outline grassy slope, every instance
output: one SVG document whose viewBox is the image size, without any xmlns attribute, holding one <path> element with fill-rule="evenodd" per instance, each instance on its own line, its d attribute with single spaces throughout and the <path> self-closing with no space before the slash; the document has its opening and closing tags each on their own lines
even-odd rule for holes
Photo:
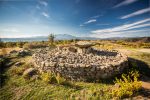
<svg viewBox="0 0 150 100">
<path fill-rule="evenodd" d="M 25 80 L 21 75 L 13 75 L 11 70 L 15 67 L 13 65 L 6 70 L 5 74 L 8 78 L 6 79 L 5 84 L 0 90 L 0 100 L 15 100 L 19 99 L 28 100 L 35 100 L 52 99 L 56 99 L 60 100 L 68 98 L 71 98 L 71 95 L 80 95 L 81 91 L 85 90 L 91 92 L 93 91 L 91 90 L 95 90 L 104 88 L 107 85 L 105 84 L 92 83 L 76 82 L 72 83 L 72 85 L 71 86 L 67 86 L 54 84 L 48 84 L 42 81 L 43 80 L 29 81 Z M 30 63 L 31 57 L 29 56 L 22 58 L 12 58 L 10 62 L 15 62 L 19 61 L 23 62 Z M 22 67 L 24 66 L 19 66 Z"/>
<path fill-rule="evenodd" d="M 5 82 L 5 85 L 1 88 L 0 89 L 0 100 L 15 100 L 19 99 L 28 100 L 37 100 L 50 99 L 56 99 L 61 100 L 66 99 L 64 100 L 71 98 L 72 95 L 79 95 L 75 97 L 81 96 L 81 93 L 85 90 L 89 92 L 95 91 L 96 90 L 101 89 L 105 87 L 110 86 L 110 84 L 100 83 L 92 83 L 76 82 L 71 85 L 73 86 L 67 86 L 52 84 L 47 84 L 45 83 L 41 80 L 31 81 L 27 81 L 23 79 L 21 75 L 12 75 L 11 70 L 14 66 L 10 66 L 10 68 L 8 68 L 4 74 L 8 77 Z M 149 64 L 150 64 L 150 54 L 138 52 L 135 50 L 124 48 L 127 52 L 131 52 L 128 55 L 133 58 L 141 60 Z M 11 62 L 21 61 L 26 63 L 30 63 L 31 57 L 27 56 L 29 57 L 19 58 L 15 58 L 11 59 Z M 102 99 L 108 99 L 107 95 L 105 96 L 106 95 L 102 96 Z M 110 46 L 114 48 L 115 47 L 110 45 L 112 44 L 109 44 Z M 105 47 L 107 47 L 106 45 Z M 116 47 L 118 47 L 117 45 Z"/>
</svg>

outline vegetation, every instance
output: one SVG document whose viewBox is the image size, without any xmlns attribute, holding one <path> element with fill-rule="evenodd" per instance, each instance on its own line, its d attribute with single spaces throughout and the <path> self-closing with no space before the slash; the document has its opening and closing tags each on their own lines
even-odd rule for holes
<svg viewBox="0 0 150 100">
<path fill-rule="evenodd" d="M 32 42 L 24 44 L 23 48 L 26 49 L 33 49 L 40 48 L 47 47 L 48 44 L 43 42 Z"/>
<path fill-rule="evenodd" d="M 150 54 L 144 52 L 138 51 L 137 47 L 133 46 L 134 45 L 129 46 L 125 43 L 132 43 L 124 41 L 119 43 L 115 41 L 95 41 L 100 43 L 95 47 L 103 49 L 111 49 L 122 48 L 128 50 L 128 52 L 132 52 L 131 53 L 127 55 L 131 58 L 131 64 L 132 68 L 127 71 L 129 73 L 125 73 L 115 79 L 114 78 L 114 83 L 110 84 L 106 82 L 95 83 L 79 82 L 71 82 L 65 79 L 59 74 L 56 75 L 52 73 L 48 73 L 38 74 L 40 78 L 35 80 L 30 79 L 28 80 L 24 79 L 23 75 L 22 75 L 24 71 L 28 68 L 33 67 L 30 61 L 32 60 L 30 56 L 21 57 L 15 56 L 9 57 L 9 60 L 7 60 L 7 67 L 5 66 L 0 66 L 3 69 L 5 69 L 0 75 L 1 78 L 5 79 L 5 81 L 0 89 L 0 100 L 10 100 L 14 99 L 16 100 L 20 99 L 31 100 L 55 99 L 60 100 L 64 100 L 68 99 L 75 100 L 103 100 L 118 99 L 122 99 L 126 97 L 131 98 L 129 97 L 136 96 L 135 94 L 140 93 L 140 89 L 142 84 L 140 80 L 139 75 L 148 75 L 145 73 L 149 73 L 149 65 L 147 69 L 146 69 L 144 64 L 150 65 Z M 40 42 L 32 42 L 28 43 L 26 42 L 22 42 L 22 44 L 18 43 L 3 43 L 5 48 L 6 47 L 13 47 L 17 46 L 22 47 L 28 49 L 34 49 L 48 46 L 50 42 L 44 41 Z M 63 45 L 70 44 L 76 42 L 73 40 L 59 40 L 52 42 L 56 45 Z M 23 62 L 21 66 L 16 67 L 15 64 L 17 62 Z M 138 65 L 139 60 L 140 61 L 144 62 L 140 65 Z M 139 48 L 144 48 L 141 46 L 139 46 Z M 2 61 L 0 61 L 4 63 L 3 59 Z M 8 52 L 6 48 L 5 50 Z M 148 43 L 145 44 L 148 45 Z M 130 49 L 133 48 L 135 49 Z"/>
<path fill-rule="evenodd" d="M 121 79 L 116 78 L 115 82 L 114 83 L 119 86 L 119 87 L 113 90 L 112 92 L 112 96 L 115 97 L 119 98 L 130 97 L 136 92 L 141 89 L 142 86 L 140 81 L 138 81 L 139 74 L 138 71 L 131 71 L 127 74 L 122 74 L 122 75 Z"/>
<path fill-rule="evenodd" d="M 48 42 L 49 40 L 50 45 L 53 45 L 55 36 L 52 34 L 51 33 L 48 37 Z"/>
</svg>

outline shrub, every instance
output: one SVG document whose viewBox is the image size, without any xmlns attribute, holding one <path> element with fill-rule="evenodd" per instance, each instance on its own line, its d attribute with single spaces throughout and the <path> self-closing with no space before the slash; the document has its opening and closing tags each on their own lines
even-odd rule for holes
<svg viewBox="0 0 150 100">
<path fill-rule="evenodd" d="M 56 75 L 56 78 L 57 84 L 65 85 L 69 85 L 69 83 L 65 78 L 61 77 L 59 73 Z"/>
<path fill-rule="evenodd" d="M 28 43 L 24 44 L 23 48 L 26 49 L 34 49 L 44 47 L 48 46 L 47 45 L 47 44 L 40 42 L 30 42 L 32 43 Z"/>
<path fill-rule="evenodd" d="M 114 83 L 119 85 L 120 86 L 116 89 L 112 90 L 112 96 L 115 97 L 120 98 L 129 97 L 133 95 L 134 93 L 134 92 L 138 91 L 141 87 L 141 83 L 142 82 L 138 81 L 139 74 L 138 71 L 132 71 L 127 74 L 122 74 L 122 75 L 121 79 L 117 79 L 117 77 Z"/>
<path fill-rule="evenodd" d="M 60 76 L 60 74 L 55 75 L 54 73 L 43 73 L 41 76 L 42 80 L 46 82 L 47 83 L 51 83 L 55 84 L 56 82 L 56 84 L 65 85 L 71 85 L 71 83 L 64 78 Z"/>
<path fill-rule="evenodd" d="M 56 83 L 56 79 L 54 75 L 55 74 L 49 73 L 42 73 L 41 77 L 43 81 L 45 81 L 47 83 Z"/>
</svg>

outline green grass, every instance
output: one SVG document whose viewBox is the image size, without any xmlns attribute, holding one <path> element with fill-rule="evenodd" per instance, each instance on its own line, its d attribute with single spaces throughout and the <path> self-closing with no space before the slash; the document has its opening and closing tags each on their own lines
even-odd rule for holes
<svg viewBox="0 0 150 100">
<path fill-rule="evenodd" d="M 73 82 L 71 86 L 64 85 L 52 84 L 48 84 L 41 80 L 32 81 L 28 80 L 29 81 L 24 80 L 21 76 L 13 76 L 6 80 L 5 86 L 3 86 L 0 90 L 0 100 L 9 100 L 14 99 L 33 100 L 54 99 L 56 99 L 63 100 L 67 98 L 69 99 L 72 94 L 76 94 L 79 95 L 82 90 L 91 91 L 89 90 L 96 89 L 100 89 L 107 85 L 103 84 L 93 83 L 89 83 L 79 82 L 74 83 Z"/>
</svg>

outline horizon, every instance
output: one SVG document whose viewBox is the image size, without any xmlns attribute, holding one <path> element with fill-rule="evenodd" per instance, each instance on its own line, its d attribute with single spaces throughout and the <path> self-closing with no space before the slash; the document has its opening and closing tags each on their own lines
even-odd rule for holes
<svg viewBox="0 0 150 100">
<path fill-rule="evenodd" d="M 124 37 L 150 37 L 150 13 L 149 0 L 94 0 L 96 1 L 90 0 L 60 0 L 62 1 L 56 0 L 36 0 L 16 1 L 2 0 L 0 3 L 0 38 L 25 38 L 43 36 L 47 36 L 51 33 L 56 35 L 61 34 L 66 34 L 78 37 L 86 37 L 101 38 Z"/>
</svg>

